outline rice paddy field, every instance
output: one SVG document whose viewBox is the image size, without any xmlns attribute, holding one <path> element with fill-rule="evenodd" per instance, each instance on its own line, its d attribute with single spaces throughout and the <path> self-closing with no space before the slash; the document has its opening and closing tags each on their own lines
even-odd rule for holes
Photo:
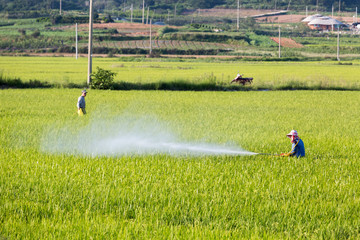
<svg viewBox="0 0 360 240">
<path fill-rule="evenodd" d="M 356 91 L 181 92 L 165 91 L 109 91 L 89 90 L 86 100 L 88 114 L 80 118 L 76 113 L 76 104 L 80 89 L 7 89 L 0 92 L 0 239 L 360 239 L 360 189 L 359 137 L 360 93 Z M 116 151 L 123 143 L 119 139 L 131 140 L 136 137 L 156 141 L 160 139 L 171 140 L 175 144 L 210 146 L 215 150 L 231 146 L 243 150 L 243 154 L 192 154 L 192 149 L 185 154 L 173 154 L 171 150 L 159 153 L 137 154 L 138 149 L 126 154 Z M 306 158 L 295 158 L 250 154 L 244 151 L 259 153 L 279 153 L 289 151 L 291 145 L 285 134 L 295 128 L 305 143 Z M 51 69 L 60 68 L 61 64 L 52 64 L 43 74 L 39 69 L 41 64 L 34 61 L 32 66 L 18 67 L 17 77 L 26 78 L 24 67 L 33 72 L 36 79 L 63 81 L 61 74 L 51 73 Z M 77 68 L 69 64 L 68 79 L 83 79 Z M 108 152 L 101 152 L 95 143 L 115 146 Z M 173 66 L 166 71 L 182 72 L 170 63 L 155 63 L 161 66 Z M 111 66 L 107 59 L 97 59 L 96 63 Z M 190 70 L 199 71 L 200 65 L 189 63 Z M 221 68 L 211 64 L 207 68 L 207 73 Z M 333 69 L 341 66 L 320 65 L 325 68 Z M 347 71 L 343 71 L 348 77 L 347 81 L 353 81 Z M 129 80 L 136 75 L 128 71 Z M 251 64 L 245 64 L 256 72 Z M 2 56 L 2 67 L 6 64 Z"/>
<path fill-rule="evenodd" d="M 280 86 L 295 82 L 311 86 L 317 85 L 352 88 L 353 87 L 359 88 L 359 82 L 360 70 L 358 61 L 348 62 L 353 65 L 340 65 L 336 62 L 327 61 L 323 62 L 257 62 L 225 61 L 219 62 L 215 60 L 191 60 L 169 59 L 165 60 L 157 59 L 149 59 L 141 58 L 130 61 L 124 61 L 128 58 L 94 58 L 93 63 L 93 68 L 95 71 L 97 66 L 117 73 L 114 81 L 119 82 L 146 83 L 183 81 L 197 83 L 213 81 L 220 83 L 228 83 L 235 77 L 238 72 L 246 77 L 254 77 L 253 87 Z M 14 77 L 19 78 L 23 81 L 35 80 L 46 81 L 52 83 L 82 83 L 86 82 L 87 76 L 87 58 L 81 58 L 78 59 L 66 57 L 12 57 L 0 56 L 0 70 L 2 75 L 6 77 Z"/>
</svg>

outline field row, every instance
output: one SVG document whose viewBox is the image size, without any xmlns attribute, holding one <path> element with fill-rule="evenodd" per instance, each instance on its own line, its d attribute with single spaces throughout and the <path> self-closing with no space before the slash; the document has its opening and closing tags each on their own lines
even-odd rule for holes
<svg viewBox="0 0 360 240">
<path fill-rule="evenodd" d="M 184 50 L 195 49 L 218 49 L 233 50 L 239 47 L 235 45 L 226 44 L 218 43 L 200 42 L 188 41 L 166 40 L 154 40 L 151 42 L 152 48 L 157 49 L 180 49 Z M 129 48 L 150 49 L 150 41 L 148 40 L 136 40 L 134 41 L 128 41 L 106 42 L 98 42 L 94 43 L 95 48 L 96 47 L 119 48 Z"/>
<path fill-rule="evenodd" d="M 154 59 L 138 58 L 137 61 L 129 62 L 116 58 L 93 58 L 93 70 L 99 67 L 110 70 L 116 73 L 115 80 L 117 82 L 123 81 L 127 82 L 138 83 L 170 82 L 179 80 L 194 83 L 202 83 L 210 81 L 220 83 L 229 83 L 235 77 L 238 72 L 242 74 L 246 77 L 254 77 L 253 86 L 278 86 L 291 83 L 295 83 L 304 84 L 309 86 L 320 85 L 346 87 L 359 86 L 359 82 L 360 70 L 358 62 L 353 62 L 352 65 L 340 65 L 335 62 L 209 62 L 189 60 L 182 61 L 176 60 L 165 62 L 161 59 Z M 9 57 L 1 56 L 0 63 L 2 75 L 6 77 L 17 77 L 25 81 L 34 80 L 47 81 L 53 83 L 81 83 L 86 82 L 88 58 L 81 58 L 77 59 L 68 57 L 55 58 L 47 57 Z"/>
</svg>

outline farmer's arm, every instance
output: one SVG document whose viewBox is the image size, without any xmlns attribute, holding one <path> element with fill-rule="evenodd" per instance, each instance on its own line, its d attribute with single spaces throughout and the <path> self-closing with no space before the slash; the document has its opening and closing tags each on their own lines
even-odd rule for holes
<svg viewBox="0 0 360 240">
<path fill-rule="evenodd" d="M 81 107 L 81 102 L 82 98 L 80 96 L 78 99 L 77 105 L 78 111 Z"/>
<path fill-rule="evenodd" d="M 294 142 L 292 145 L 292 148 L 290 152 L 281 154 L 281 156 L 293 156 L 295 153 L 296 144 Z"/>
</svg>

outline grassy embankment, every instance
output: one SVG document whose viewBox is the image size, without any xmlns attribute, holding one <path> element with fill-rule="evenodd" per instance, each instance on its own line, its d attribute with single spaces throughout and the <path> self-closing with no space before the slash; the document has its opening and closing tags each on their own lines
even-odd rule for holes
<svg viewBox="0 0 360 240">
<path fill-rule="evenodd" d="M 97 66 L 116 72 L 115 82 L 124 89 L 133 88 L 145 89 L 150 84 L 150 89 L 154 89 L 162 83 L 177 85 L 190 85 L 207 84 L 215 89 L 230 88 L 229 84 L 239 71 L 246 77 L 253 77 L 254 81 L 250 89 L 355 89 L 359 89 L 359 78 L 360 72 L 358 62 L 354 61 L 349 65 L 340 65 L 336 62 L 249 62 L 233 61 L 201 60 L 155 59 L 135 58 L 128 62 L 129 58 L 95 58 L 93 65 L 95 71 Z M 0 67 L 3 79 L 19 78 L 23 83 L 32 80 L 73 87 L 85 86 L 87 71 L 87 58 L 81 58 L 77 60 L 73 58 L 29 57 L 0 57 Z"/>
<path fill-rule="evenodd" d="M 87 97 L 88 115 L 80 119 L 75 113 L 75 106 L 79 90 L 60 89 L 38 90 L 9 90 L 0 91 L 1 132 L 0 139 L 0 237 L 14 239 L 143 238 L 248 238 L 289 239 L 301 238 L 324 239 L 355 239 L 359 238 L 359 149 L 358 141 L 359 92 L 308 91 L 284 92 L 235 92 L 231 93 L 209 92 L 148 92 L 90 91 Z M 124 115 L 138 118 L 151 115 L 168 127 L 183 141 L 199 141 L 220 144 L 231 142 L 248 150 L 257 152 L 278 153 L 289 150 L 290 144 L 285 134 L 293 128 L 297 129 L 306 146 L 307 156 L 301 159 L 260 156 L 192 156 L 173 157 L 168 155 L 140 156 L 97 157 L 50 153 L 41 151 L 41 143 L 46 140 L 48 130 L 57 136 L 65 126 L 75 138 L 78 134 L 91 134 L 93 130 L 87 126 L 98 119 L 115 119 Z"/>
</svg>

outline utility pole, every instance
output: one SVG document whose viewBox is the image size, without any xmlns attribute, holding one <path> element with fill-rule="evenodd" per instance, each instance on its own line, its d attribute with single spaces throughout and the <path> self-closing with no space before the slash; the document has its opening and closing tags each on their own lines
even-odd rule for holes
<svg viewBox="0 0 360 240">
<path fill-rule="evenodd" d="M 339 0 L 339 15 L 341 11 L 341 0 Z"/>
<path fill-rule="evenodd" d="M 131 4 L 131 23 L 133 23 L 133 4 Z"/>
<path fill-rule="evenodd" d="M 275 11 L 277 8 L 277 0 L 275 0 Z"/>
<path fill-rule="evenodd" d="M 76 59 L 78 59 L 78 23 L 76 23 Z"/>
<path fill-rule="evenodd" d="M 152 52 L 152 19 L 150 19 L 150 49 L 149 53 L 151 56 Z"/>
<path fill-rule="evenodd" d="M 176 4 L 175 3 L 174 12 L 174 21 L 175 23 L 177 12 L 177 6 L 181 0 L 178 0 Z"/>
<path fill-rule="evenodd" d="M 358 8 L 356 6 L 356 11 L 355 18 L 356 24 L 358 21 L 358 16 L 357 18 Z"/>
<path fill-rule="evenodd" d="M 279 24 L 279 58 L 281 58 L 281 28 Z"/>
<path fill-rule="evenodd" d="M 60 15 L 62 15 L 62 0 L 60 0 Z"/>
<path fill-rule="evenodd" d="M 317 0 L 316 7 L 316 11 L 318 14 L 318 0 Z"/>
<path fill-rule="evenodd" d="M 289 0 L 289 4 L 288 5 L 287 10 L 288 12 L 290 8 L 291 0 Z"/>
<path fill-rule="evenodd" d="M 176 19 L 176 12 L 177 4 L 175 4 L 174 11 L 174 23 Z"/>
<path fill-rule="evenodd" d="M 146 24 L 149 24 L 149 6 L 147 9 L 147 13 Z"/>
<path fill-rule="evenodd" d="M 308 17 L 308 6 L 306 6 L 306 17 Z"/>
<path fill-rule="evenodd" d="M 145 13 L 145 0 L 143 0 L 143 4 L 142 15 L 142 24 L 144 24 L 145 20 L 144 21 Z"/>
<path fill-rule="evenodd" d="M 239 25 L 240 11 L 239 13 L 240 9 L 240 0 L 238 0 L 237 7 L 237 31 L 239 31 Z"/>
<path fill-rule="evenodd" d="M 332 18 L 334 18 L 334 5 L 332 5 Z M 334 32 L 334 24 L 332 24 L 332 32 Z"/>
<path fill-rule="evenodd" d="M 93 24 L 93 0 L 90 0 L 89 18 L 89 31 L 88 48 L 88 70 L 87 83 L 89 87 L 91 82 L 92 64 L 92 42 Z"/>
<path fill-rule="evenodd" d="M 338 29 L 337 44 L 337 60 L 340 61 L 340 25 L 338 25 Z"/>
</svg>

